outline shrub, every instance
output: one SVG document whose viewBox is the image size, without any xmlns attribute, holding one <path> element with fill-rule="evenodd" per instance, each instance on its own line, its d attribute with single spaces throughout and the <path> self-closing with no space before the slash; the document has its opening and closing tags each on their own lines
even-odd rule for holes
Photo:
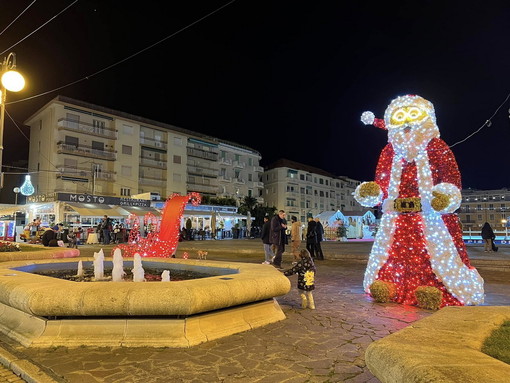
<svg viewBox="0 0 510 383">
<path fill-rule="evenodd" d="M 5 241 L 0 241 L 0 252 L 12 252 L 21 251 L 19 244 L 15 242 Z"/>
<path fill-rule="evenodd" d="M 442 301 L 443 295 L 442 291 L 435 287 L 431 286 L 419 286 L 415 291 L 415 296 L 417 301 L 417 305 L 421 308 L 435 310 L 439 309 Z"/>
<path fill-rule="evenodd" d="M 375 280 L 370 287 L 370 291 L 371 295 L 376 302 L 385 303 L 391 301 L 394 297 L 396 292 L 395 283 L 378 280 Z"/>
</svg>

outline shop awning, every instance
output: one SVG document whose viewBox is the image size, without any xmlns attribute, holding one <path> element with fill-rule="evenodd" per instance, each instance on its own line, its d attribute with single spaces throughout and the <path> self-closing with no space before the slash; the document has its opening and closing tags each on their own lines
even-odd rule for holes
<svg viewBox="0 0 510 383">
<path fill-rule="evenodd" d="M 129 206 L 128 206 L 122 206 L 118 208 L 121 210 L 125 210 L 126 214 L 124 215 L 134 214 L 138 216 L 141 216 L 150 213 L 154 214 L 156 216 L 161 216 L 161 212 L 158 210 L 152 207 Z"/>
<path fill-rule="evenodd" d="M 116 207 L 112 207 L 108 205 L 96 204 L 85 203 L 81 204 L 68 203 L 68 205 L 81 216 L 98 216 L 102 217 L 102 216 L 106 215 L 110 217 L 122 217 L 126 215 L 121 209 Z"/>
<path fill-rule="evenodd" d="M 3 216 L 12 215 L 16 212 L 21 212 L 25 210 L 21 208 L 23 207 L 21 206 L 12 206 L 8 207 L 4 206 L 2 207 L 0 207 L 0 216 Z"/>
</svg>

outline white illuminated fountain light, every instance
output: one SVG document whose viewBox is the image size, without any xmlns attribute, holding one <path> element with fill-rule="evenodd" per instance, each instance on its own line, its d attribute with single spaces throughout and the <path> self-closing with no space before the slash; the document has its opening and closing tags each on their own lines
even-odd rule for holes
<svg viewBox="0 0 510 383">
<path fill-rule="evenodd" d="M 115 249 L 113 256 L 112 282 L 118 282 L 123 281 L 123 278 L 126 274 L 124 270 L 123 269 L 123 259 L 122 254 L 120 249 Z"/>
</svg>

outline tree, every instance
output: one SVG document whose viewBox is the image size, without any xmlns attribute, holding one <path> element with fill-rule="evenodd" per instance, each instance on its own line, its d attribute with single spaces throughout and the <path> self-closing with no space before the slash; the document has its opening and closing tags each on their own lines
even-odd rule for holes
<svg viewBox="0 0 510 383">
<path fill-rule="evenodd" d="M 253 215 L 254 211 L 254 209 L 257 205 L 258 204 L 257 199 L 251 196 L 245 196 L 241 202 L 241 203 L 238 210 L 239 213 L 245 215 L 249 212 Z"/>
</svg>

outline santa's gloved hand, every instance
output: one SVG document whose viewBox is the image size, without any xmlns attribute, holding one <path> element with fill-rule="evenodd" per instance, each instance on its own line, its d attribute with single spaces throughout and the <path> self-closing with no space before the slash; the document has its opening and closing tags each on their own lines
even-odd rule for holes
<svg viewBox="0 0 510 383">
<path fill-rule="evenodd" d="M 433 209 L 437 211 L 441 211 L 445 209 L 450 203 L 450 197 L 446 194 L 435 191 L 432 192 L 432 193 L 434 197 L 431 202 L 431 205 Z"/>
<path fill-rule="evenodd" d="M 378 196 L 381 190 L 379 185 L 375 182 L 371 181 L 372 182 L 367 182 L 360 185 L 359 194 L 360 197 L 369 197 L 373 196 L 374 197 Z"/>
</svg>

